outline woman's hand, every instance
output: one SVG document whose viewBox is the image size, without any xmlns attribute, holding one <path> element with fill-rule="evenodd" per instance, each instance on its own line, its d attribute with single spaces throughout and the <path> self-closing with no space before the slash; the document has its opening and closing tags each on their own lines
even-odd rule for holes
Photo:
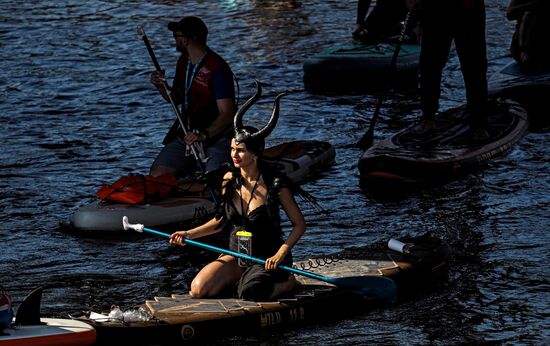
<svg viewBox="0 0 550 346">
<path fill-rule="evenodd" d="M 277 269 L 278 265 L 283 261 L 286 256 L 287 252 L 286 248 L 288 247 L 284 244 L 275 255 L 267 259 L 265 265 L 265 269 L 268 270 L 273 270 Z"/>
<path fill-rule="evenodd" d="M 185 244 L 184 240 L 189 238 L 189 232 L 187 231 L 179 231 L 170 235 L 169 242 L 170 245 L 175 245 L 184 246 Z"/>
</svg>

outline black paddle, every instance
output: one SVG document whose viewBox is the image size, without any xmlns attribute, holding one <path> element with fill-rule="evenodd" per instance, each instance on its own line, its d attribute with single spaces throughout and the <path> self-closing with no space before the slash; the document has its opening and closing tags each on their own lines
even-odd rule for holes
<svg viewBox="0 0 550 346">
<path fill-rule="evenodd" d="M 186 136 L 188 132 L 188 130 L 184 123 L 182 115 L 179 109 L 173 99 L 170 92 L 168 85 L 166 81 L 163 82 L 163 87 L 169 99 L 171 105 L 181 128 Z M 147 36 L 142 26 L 138 26 L 137 30 L 139 34 L 142 38 L 152 61 L 155 67 L 156 71 L 162 71 L 161 67 L 151 46 Z M 207 160 L 209 158 L 201 158 L 194 145 L 190 145 L 191 150 L 202 173 L 206 173 L 206 169 L 203 165 L 203 161 Z M 216 204 L 217 202 L 216 195 L 211 187 L 210 191 L 213 199 Z"/>
<path fill-rule="evenodd" d="M 365 150 L 371 147 L 373 143 L 374 129 L 377 120 L 383 101 L 383 97 L 382 95 L 378 98 L 375 110 L 370 122 L 369 127 L 366 132 L 362 137 L 356 144 L 355 146 L 360 149 Z M 393 75 L 396 69 L 397 60 L 400 50 L 406 31 L 409 19 L 411 15 L 411 11 L 409 11 L 406 16 L 403 28 L 400 34 L 395 47 L 390 64 L 389 71 L 389 75 Z"/>
<path fill-rule="evenodd" d="M 301 270 L 291 267 L 279 264 L 278 268 L 289 271 L 296 274 L 329 283 L 349 289 L 358 294 L 394 303 L 397 299 L 397 289 L 394 281 L 386 277 L 374 275 L 334 278 L 324 276 Z M 229 255 L 265 265 L 266 261 L 262 259 L 257 258 L 244 254 L 239 253 L 188 239 L 184 239 L 185 244 L 193 245 L 208 250 Z M 127 217 L 123 216 L 123 226 L 124 230 L 133 230 L 142 233 L 143 231 L 159 235 L 170 238 L 170 234 L 148 228 L 141 224 L 130 224 Z"/>
</svg>

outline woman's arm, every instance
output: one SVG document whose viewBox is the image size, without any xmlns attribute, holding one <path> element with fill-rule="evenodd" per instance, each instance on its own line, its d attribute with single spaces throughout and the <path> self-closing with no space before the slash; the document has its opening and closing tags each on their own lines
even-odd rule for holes
<svg viewBox="0 0 550 346">
<path fill-rule="evenodd" d="M 293 226 L 293 228 L 287 240 L 281 246 L 275 255 L 267 259 L 265 267 L 267 269 L 275 269 L 291 251 L 291 250 L 305 232 L 306 226 L 305 220 L 302 213 L 293 196 L 289 188 L 284 188 L 280 189 L 279 196 L 281 204 Z"/>
<path fill-rule="evenodd" d="M 220 218 L 215 217 L 207 222 L 199 226 L 187 231 L 182 231 L 174 232 L 170 237 L 169 242 L 170 244 L 184 246 L 184 239 L 195 239 L 199 238 L 213 234 L 218 233 L 222 231 Z M 222 194 L 225 194 L 227 184 L 232 175 L 232 174 L 228 172 L 224 176 L 222 186 Z"/>
<path fill-rule="evenodd" d="M 175 232 L 170 236 L 169 241 L 170 244 L 184 246 L 184 239 L 194 239 L 217 233 L 221 231 L 220 224 L 221 220 L 214 218 L 199 226 L 187 231 L 179 231 Z"/>
</svg>

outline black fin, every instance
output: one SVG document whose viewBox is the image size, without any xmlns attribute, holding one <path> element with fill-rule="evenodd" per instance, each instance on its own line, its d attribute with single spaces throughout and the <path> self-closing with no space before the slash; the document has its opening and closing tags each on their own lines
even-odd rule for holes
<svg viewBox="0 0 550 346">
<path fill-rule="evenodd" d="M 38 325 L 42 324 L 40 320 L 40 309 L 42 293 L 43 288 L 39 287 L 30 293 L 23 301 L 19 307 L 17 311 L 15 321 L 15 325 Z"/>
</svg>

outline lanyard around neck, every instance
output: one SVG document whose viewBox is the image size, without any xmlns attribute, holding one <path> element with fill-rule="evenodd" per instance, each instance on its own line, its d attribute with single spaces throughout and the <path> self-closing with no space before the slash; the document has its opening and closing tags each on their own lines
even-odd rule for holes
<svg viewBox="0 0 550 346">
<path fill-rule="evenodd" d="M 197 63 L 193 66 L 191 74 L 189 79 L 189 73 L 191 69 L 192 64 L 190 59 L 188 59 L 187 64 L 185 79 L 185 84 L 184 105 L 184 109 L 188 109 L 189 105 L 189 98 L 190 100 L 189 94 L 193 81 L 199 69 L 202 62 L 206 56 L 206 52 Z"/>
</svg>

